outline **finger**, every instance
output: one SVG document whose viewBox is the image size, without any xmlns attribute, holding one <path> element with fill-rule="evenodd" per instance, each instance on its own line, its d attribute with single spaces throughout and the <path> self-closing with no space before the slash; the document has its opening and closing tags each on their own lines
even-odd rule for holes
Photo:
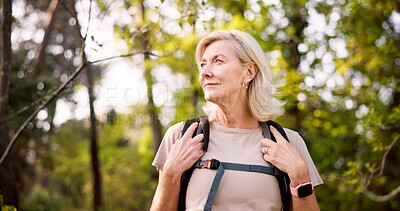
<svg viewBox="0 0 400 211">
<path fill-rule="evenodd" d="M 196 156 L 198 160 L 199 159 L 205 154 L 205 150 L 201 148 L 201 149 L 196 152 Z"/>
<path fill-rule="evenodd" d="M 280 141 L 285 140 L 285 139 L 281 134 L 275 127 L 271 126 L 270 125 L 270 130 L 273 134 L 277 141 L 277 142 Z"/>
<path fill-rule="evenodd" d="M 205 134 L 200 134 L 196 135 L 193 139 L 194 142 L 199 142 L 203 141 L 204 135 Z"/>
<path fill-rule="evenodd" d="M 187 139 L 185 138 L 190 138 L 192 137 L 194 132 L 196 129 L 198 125 L 198 123 L 196 122 L 194 123 L 192 123 L 189 127 L 185 133 L 182 137 L 183 140 L 183 138 Z"/>
<path fill-rule="evenodd" d="M 191 141 L 193 141 L 191 142 L 197 145 L 199 145 L 198 149 L 203 150 L 205 148 L 203 140 L 204 136 L 204 134 L 200 134 L 196 135 Z"/>
<path fill-rule="evenodd" d="M 262 145 L 265 146 L 269 146 L 270 147 L 274 144 L 276 143 L 272 140 L 267 138 L 264 138 L 262 141 Z"/>
<path fill-rule="evenodd" d="M 264 160 L 270 163 L 271 163 L 271 156 L 267 155 L 268 154 L 263 154 L 263 156 Z"/>
<path fill-rule="evenodd" d="M 262 150 L 261 150 L 264 155 L 269 155 L 269 151 L 270 147 L 268 146 L 264 147 L 262 147 Z"/>
</svg>

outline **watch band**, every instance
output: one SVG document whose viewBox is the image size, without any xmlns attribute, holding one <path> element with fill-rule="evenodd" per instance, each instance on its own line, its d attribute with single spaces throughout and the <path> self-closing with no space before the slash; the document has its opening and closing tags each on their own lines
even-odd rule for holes
<svg viewBox="0 0 400 211">
<path fill-rule="evenodd" d="M 313 193 L 313 189 L 312 182 L 308 182 L 300 184 L 294 188 L 290 186 L 291 194 L 296 197 L 301 198 L 311 195 Z"/>
</svg>

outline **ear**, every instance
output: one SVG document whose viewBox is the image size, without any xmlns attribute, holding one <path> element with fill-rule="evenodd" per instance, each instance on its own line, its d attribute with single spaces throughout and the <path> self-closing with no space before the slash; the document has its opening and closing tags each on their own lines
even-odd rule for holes
<svg viewBox="0 0 400 211">
<path fill-rule="evenodd" d="M 257 65 L 254 63 L 252 62 L 248 64 L 245 67 L 244 77 L 244 81 L 245 83 L 249 83 L 257 74 L 259 70 Z"/>
</svg>

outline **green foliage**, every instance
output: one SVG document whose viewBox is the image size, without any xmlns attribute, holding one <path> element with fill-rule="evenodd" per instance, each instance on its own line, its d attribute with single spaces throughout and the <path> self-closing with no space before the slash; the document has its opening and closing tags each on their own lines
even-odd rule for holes
<svg viewBox="0 0 400 211">
<path fill-rule="evenodd" d="M 142 126 L 141 115 L 118 115 L 114 113 L 113 120 L 100 125 L 99 136 L 100 161 L 103 189 L 103 205 L 102 210 L 141 210 L 145 207 L 149 207 L 156 186 L 155 169 L 150 165 L 155 154 L 152 150 L 151 132 L 148 126 Z M 51 137 L 52 150 L 48 156 L 52 164 L 50 169 L 42 169 L 49 172 L 49 177 L 41 179 L 46 181 L 46 186 L 35 186 L 23 202 L 23 210 L 34 207 L 45 207 L 45 210 L 85 210 L 90 208 L 92 192 L 90 165 L 88 142 L 86 134 L 88 129 L 85 121 L 69 121 L 63 125 L 57 133 Z"/>
<path fill-rule="evenodd" d="M 148 209 L 155 189 L 156 183 L 152 175 L 155 175 L 155 169 L 150 165 L 155 154 L 152 150 L 151 131 L 148 126 L 131 127 L 141 120 L 137 117 L 129 115 L 127 116 L 121 115 L 116 118 L 116 124 L 106 124 L 102 125 L 100 137 L 100 147 L 101 151 L 100 155 L 102 174 L 102 179 L 104 186 L 104 210 L 114 210 L 118 209 L 127 210 L 141 210 L 147 207 Z M 121 145 L 121 140 L 125 140 L 126 144 Z"/>
<path fill-rule="evenodd" d="M 52 193 L 36 184 L 32 189 L 32 190 L 29 196 L 25 199 L 21 205 L 19 210 L 39 211 L 43 210 L 54 211 L 61 210 L 61 201 L 60 197 L 56 196 L 55 193 Z"/>
</svg>

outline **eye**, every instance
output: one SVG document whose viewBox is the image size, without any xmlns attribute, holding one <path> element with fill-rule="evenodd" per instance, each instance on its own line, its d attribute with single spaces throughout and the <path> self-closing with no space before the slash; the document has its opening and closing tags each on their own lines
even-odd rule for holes
<svg viewBox="0 0 400 211">
<path fill-rule="evenodd" d="M 223 62 L 221 59 L 217 58 L 214 60 L 215 61 L 213 62 L 218 64 Z"/>
<path fill-rule="evenodd" d="M 203 61 L 200 65 L 201 68 L 204 68 L 206 65 L 205 61 L 204 63 Z"/>
</svg>

